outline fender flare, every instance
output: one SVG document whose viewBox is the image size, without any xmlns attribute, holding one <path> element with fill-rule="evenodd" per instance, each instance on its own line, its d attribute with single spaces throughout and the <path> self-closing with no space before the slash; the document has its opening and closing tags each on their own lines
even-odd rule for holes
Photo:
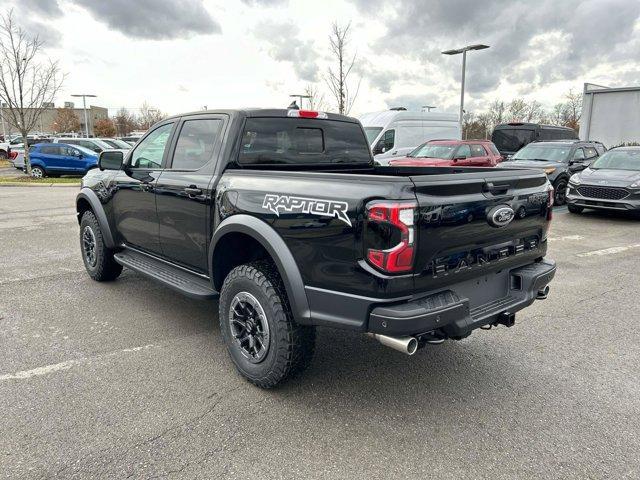
<svg viewBox="0 0 640 480">
<path fill-rule="evenodd" d="M 213 259 L 217 244 L 227 233 L 243 233 L 258 241 L 266 250 L 274 261 L 284 284 L 294 319 L 301 324 L 311 324 L 310 310 L 304 286 L 303 280 L 295 260 L 288 247 L 282 238 L 271 226 L 255 217 L 244 214 L 235 214 L 222 221 L 214 233 L 210 245 L 208 256 L 208 266 L 212 279 L 214 270 Z"/>
<path fill-rule="evenodd" d="M 111 249 L 116 246 L 114 240 L 108 220 L 101 202 L 95 192 L 87 187 L 83 187 L 76 197 L 76 209 L 79 215 L 78 204 L 81 199 L 82 199 L 88 202 L 93 212 L 96 217 L 100 227 L 106 247 Z M 81 219 L 78 215 L 78 223 Z"/>
</svg>

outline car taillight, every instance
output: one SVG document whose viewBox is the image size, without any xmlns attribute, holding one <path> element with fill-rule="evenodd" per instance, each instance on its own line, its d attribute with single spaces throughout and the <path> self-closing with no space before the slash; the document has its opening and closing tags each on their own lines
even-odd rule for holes
<svg viewBox="0 0 640 480">
<path fill-rule="evenodd" d="M 288 112 L 288 117 L 312 118 L 326 119 L 328 115 L 324 112 L 322 112 L 307 110 L 303 110 L 289 109 Z"/>
<path fill-rule="evenodd" d="M 400 231 L 399 243 L 388 249 L 367 248 L 367 259 L 370 264 L 385 272 L 392 273 L 399 273 L 412 271 L 415 252 L 415 243 L 416 237 L 414 223 L 417 206 L 416 202 L 380 202 L 376 201 L 367 205 L 367 219 L 369 223 L 387 225 Z"/>
<path fill-rule="evenodd" d="M 9 158 L 13 160 L 14 159 L 17 157 L 18 153 L 17 151 L 10 151 L 9 154 Z"/>
</svg>

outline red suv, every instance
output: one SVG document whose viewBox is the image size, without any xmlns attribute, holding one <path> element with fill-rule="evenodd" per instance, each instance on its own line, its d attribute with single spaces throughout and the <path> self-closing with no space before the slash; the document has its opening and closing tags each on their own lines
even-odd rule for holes
<svg viewBox="0 0 640 480">
<path fill-rule="evenodd" d="M 388 163 L 392 166 L 466 166 L 492 167 L 501 162 L 503 158 L 493 143 L 488 140 L 431 140 L 414 149 L 407 157 L 394 159 Z"/>
</svg>

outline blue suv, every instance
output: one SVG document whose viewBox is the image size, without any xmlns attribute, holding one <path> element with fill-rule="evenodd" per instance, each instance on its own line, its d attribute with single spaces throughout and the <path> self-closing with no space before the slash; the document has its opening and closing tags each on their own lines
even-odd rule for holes
<svg viewBox="0 0 640 480">
<path fill-rule="evenodd" d="M 97 167 L 98 161 L 98 157 L 95 152 L 86 148 L 79 146 L 57 143 L 40 143 L 30 147 L 29 151 L 32 170 L 32 176 L 38 178 L 50 175 L 72 175 L 76 174 L 83 175 L 91 168 Z"/>
</svg>

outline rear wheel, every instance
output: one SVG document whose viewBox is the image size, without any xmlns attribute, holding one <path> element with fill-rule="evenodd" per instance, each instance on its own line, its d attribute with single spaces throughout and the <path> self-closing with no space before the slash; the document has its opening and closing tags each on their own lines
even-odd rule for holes
<svg viewBox="0 0 640 480">
<path fill-rule="evenodd" d="M 584 208 L 584 207 L 569 204 L 567 207 L 569 212 L 578 214 L 583 212 Z"/>
<path fill-rule="evenodd" d="M 219 319 L 221 332 L 231 358 L 237 369 L 247 380 L 262 388 L 271 388 L 306 368 L 312 360 L 315 341 L 315 327 L 298 325 L 293 319 L 283 284 L 274 265 L 267 262 L 256 262 L 235 267 L 227 276 L 221 290 L 219 306 Z"/>
<path fill-rule="evenodd" d="M 554 183 L 554 205 L 564 205 L 566 202 L 567 185 L 568 185 L 566 178 L 561 178 Z"/>
<path fill-rule="evenodd" d="M 33 166 L 31 170 L 31 176 L 35 178 L 43 178 L 47 175 L 46 174 L 45 170 L 41 167 L 37 166 Z"/>
<path fill-rule="evenodd" d="M 120 275 L 123 267 L 114 260 L 113 255 L 113 251 L 107 248 L 105 244 L 100 226 L 93 212 L 89 210 L 84 213 L 81 220 L 80 229 L 80 243 L 83 260 L 87 272 L 92 279 L 98 281 L 109 281 L 114 280 Z"/>
</svg>

